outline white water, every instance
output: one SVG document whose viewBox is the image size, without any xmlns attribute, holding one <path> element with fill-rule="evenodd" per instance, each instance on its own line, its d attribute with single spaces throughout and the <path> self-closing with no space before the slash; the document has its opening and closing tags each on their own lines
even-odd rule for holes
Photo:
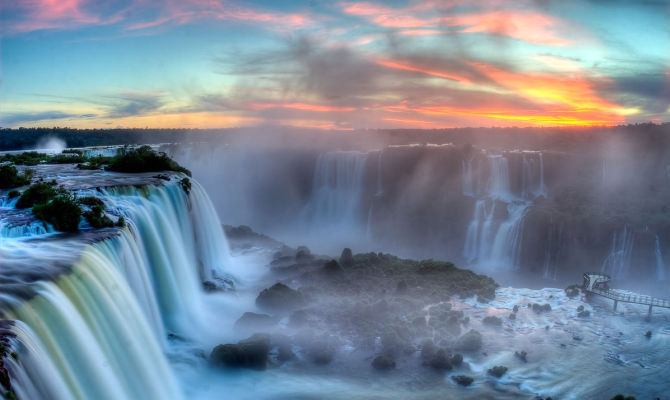
<svg viewBox="0 0 670 400">
<path fill-rule="evenodd" d="M 619 279 L 628 277 L 631 263 L 632 252 L 634 243 L 634 233 L 627 227 L 626 227 L 620 232 L 613 232 L 610 251 L 601 264 L 601 271 L 615 278 Z"/>
<path fill-rule="evenodd" d="M 665 270 L 666 268 L 661 249 L 660 243 L 660 239 L 657 234 L 655 237 L 655 248 L 656 270 L 656 274 L 657 280 L 662 281 L 666 280 Z"/>
<path fill-rule="evenodd" d="M 167 332 L 182 338 L 203 339 L 203 331 L 214 333 L 209 318 L 202 281 L 228 277 L 228 247 L 216 213 L 200 185 L 193 180 L 189 197 L 177 183 L 168 183 L 164 186 L 126 187 L 105 190 L 101 195 L 109 209 L 126 217 L 127 226 L 116 236 L 85 247 L 81 253 L 70 273 L 66 271 L 54 281 L 38 281 L 30 285 L 37 294 L 28 301 L 7 294 L 1 298 L 11 306 L 4 313 L 3 318 L 19 321 L 13 328 L 19 359 L 8 363 L 13 387 L 21 399 L 179 399 L 183 395 L 165 355 L 167 349 Z M 48 259 L 49 243 L 21 243 L 19 239 L 6 239 L 2 254 L 9 261 L 37 251 L 42 259 Z"/>
<path fill-rule="evenodd" d="M 464 196 L 474 197 L 473 168 L 473 157 L 466 159 L 462 160 L 462 192 Z"/>
<path fill-rule="evenodd" d="M 321 154 L 318 158 L 314 175 L 311 197 L 303 212 L 303 221 L 308 230 L 315 234 L 323 234 L 328 236 L 329 240 L 347 236 L 364 237 L 366 230 L 366 215 L 370 211 L 363 207 L 364 173 L 369 153 L 354 151 L 336 151 Z"/>
</svg>

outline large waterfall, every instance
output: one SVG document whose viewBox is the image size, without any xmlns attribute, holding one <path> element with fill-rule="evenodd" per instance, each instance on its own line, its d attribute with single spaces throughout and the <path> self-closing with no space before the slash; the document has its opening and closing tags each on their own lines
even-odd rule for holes
<svg viewBox="0 0 670 400">
<path fill-rule="evenodd" d="M 324 229 L 333 232 L 347 232 L 360 233 L 365 231 L 365 214 L 367 210 L 362 206 L 365 168 L 369 153 L 354 151 L 335 151 L 321 154 L 318 158 L 313 180 L 312 194 L 304 212 L 307 225 L 313 229 L 320 230 Z"/>
<path fill-rule="evenodd" d="M 628 276 L 631 264 L 631 260 L 634 243 L 634 232 L 626 226 L 619 232 L 613 232 L 610 251 L 603 261 L 601 267 L 602 272 L 609 274 L 614 278 L 624 278 Z"/>
<path fill-rule="evenodd" d="M 59 270 L 45 275 L 45 279 L 34 279 L 17 289 L 17 282 L 25 281 L 25 276 L 15 279 L 0 272 L 0 317 L 15 321 L 9 329 L 11 345 L 18 356 L 6 360 L 13 390 L 22 399 L 177 399 L 183 396 L 166 357 L 168 333 L 184 338 L 193 338 L 207 326 L 200 313 L 204 296 L 203 280 L 222 288 L 232 282 L 228 272 L 228 247 L 218 218 L 206 194 L 197 182 L 193 181 L 189 195 L 176 181 L 161 186 L 113 187 L 97 193 L 112 212 L 125 216 L 127 227 L 106 232 L 106 238 L 65 248 L 64 252 L 77 253 L 74 265 L 58 265 L 59 254 L 48 256 L 50 237 L 31 242 L 22 237 L 3 238 L 0 257 L 8 262 L 19 262 L 25 254 L 39 253 L 41 258 L 54 263 L 43 271 Z M 61 249 L 66 245 L 55 241 L 52 247 Z M 35 274 L 42 272 L 35 263 Z M 29 259 L 21 265 L 31 265 Z"/>
<path fill-rule="evenodd" d="M 515 192 L 512 188 L 512 180 L 510 162 L 507 154 L 496 154 L 483 152 L 481 156 L 467 159 L 462 161 L 462 184 L 464 196 L 475 197 L 473 215 L 466 232 L 463 253 L 464 258 L 468 263 L 488 268 L 511 270 L 518 268 L 523 237 L 523 220 L 532 204 L 532 199 L 539 196 L 546 196 L 546 188 L 544 182 L 544 164 L 541 152 L 522 152 L 521 157 L 521 192 Z"/>
</svg>

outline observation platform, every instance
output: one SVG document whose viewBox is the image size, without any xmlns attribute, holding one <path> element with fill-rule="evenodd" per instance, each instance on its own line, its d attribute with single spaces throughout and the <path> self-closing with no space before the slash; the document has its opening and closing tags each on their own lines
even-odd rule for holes
<svg viewBox="0 0 670 400">
<path fill-rule="evenodd" d="M 615 312 L 619 301 L 629 303 L 644 305 L 648 305 L 648 317 L 651 317 L 652 307 L 670 308 L 670 300 L 656 298 L 648 296 L 610 288 L 609 284 L 611 280 L 610 276 L 601 273 L 593 272 L 588 272 L 584 274 L 583 290 L 590 294 L 594 294 L 614 300 L 613 308 Z"/>
</svg>

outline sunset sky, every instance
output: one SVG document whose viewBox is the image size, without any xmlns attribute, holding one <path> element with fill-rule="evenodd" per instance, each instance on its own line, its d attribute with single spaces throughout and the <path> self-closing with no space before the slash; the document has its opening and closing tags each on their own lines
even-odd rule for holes
<svg viewBox="0 0 670 400">
<path fill-rule="evenodd" d="M 0 127 L 61 126 L 84 128 L 147 127 L 219 128 L 268 124 L 336 129 L 381 128 L 440 128 L 470 126 L 610 125 L 624 123 L 670 121 L 670 2 L 650 0 L 508 0 L 425 0 L 360 2 L 309 0 L 228 1 L 224 0 L 1 0 L 0 5 Z"/>
</svg>

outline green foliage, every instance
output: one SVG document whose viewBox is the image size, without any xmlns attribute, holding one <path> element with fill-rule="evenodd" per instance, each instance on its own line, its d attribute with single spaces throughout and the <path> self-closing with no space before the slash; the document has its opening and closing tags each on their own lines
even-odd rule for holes
<svg viewBox="0 0 670 400">
<path fill-rule="evenodd" d="M 126 225 L 125 218 L 122 216 L 118 218 L 116 225 L 119 227 L 125 227 Z"/>
<path fill-rule="evenodd" d="M 91 227 L 98 229 L 108 227 L 112 227 L 116 224 L 104 213 L 105 209 L 103 205 L 96 204 L 90 210 L 83 213 L 84 217 Z"/>
<path fill-rule="evenodd" d="M 34 205 L 47 202 L 56 196 L 60 192 L 53 185 L 43 182 L 39 182 L 32 185 L 23 192 L 16 204 L 16 208 L 26 208 L 33 207 Z"/>
<path fill-rule="evenodd" d="M 128 172 L 132 173 L 139 172 L 148 172 L 171 171 L 182 172 L 191 177 L 190 171 L 182 167 L 164 153 L 157 153 L 149 146 L 142 146 L 136 149 L 129 149 L 127 148 L 121 149 L 118 155 L 112 158 L 110 165 L 105 169 L 118 172 Z"/>
<path fill-rule="evenodd" d="M 20 196 L 20 192 L 17 190 L 11 190 L 8 194 L 8 198 L 11 199 L 15 198 Z"/>
<path fill-rule="evenodd" d="M 32 171 L 29 172 L 27 171 L 22 174 L 19 174 L 15 166 L 11 164 L 2 164 L 0 167 L 0 189 L 9 189 L 22 186 L 29 184 L 32 177 Z"/>
<path fill-rule="evenodd" d="M 0 162 L 9 161 L 19 165 L 36 165 L 41 163 L 56 164 L 75 163 L 84 162 L 88 159 L 81 154 L 75 153 L 68 153 L 51 155 L 34 151 L 25 152 L 16 154 L 7 154 L 0 157 Z"/>
<path fill-rule="evenodd" d="M 39 219 L 52 225 L 58 231 L 72 232 L 78 230 L 78 226 L 82 215 L 82 211 L 75 197 L 67 192 L 59 194 L 48 202 L 34 205 L 32 212 Z"/>
<path fill-rule="evenodd" d="M 92 207 L 97 205 L 104 206 L 104 202 L 99 198 L 94 196 L 87 196 L 79 198 L 79 203 L 83 205 L 86 205 Z"/>
</svg>

